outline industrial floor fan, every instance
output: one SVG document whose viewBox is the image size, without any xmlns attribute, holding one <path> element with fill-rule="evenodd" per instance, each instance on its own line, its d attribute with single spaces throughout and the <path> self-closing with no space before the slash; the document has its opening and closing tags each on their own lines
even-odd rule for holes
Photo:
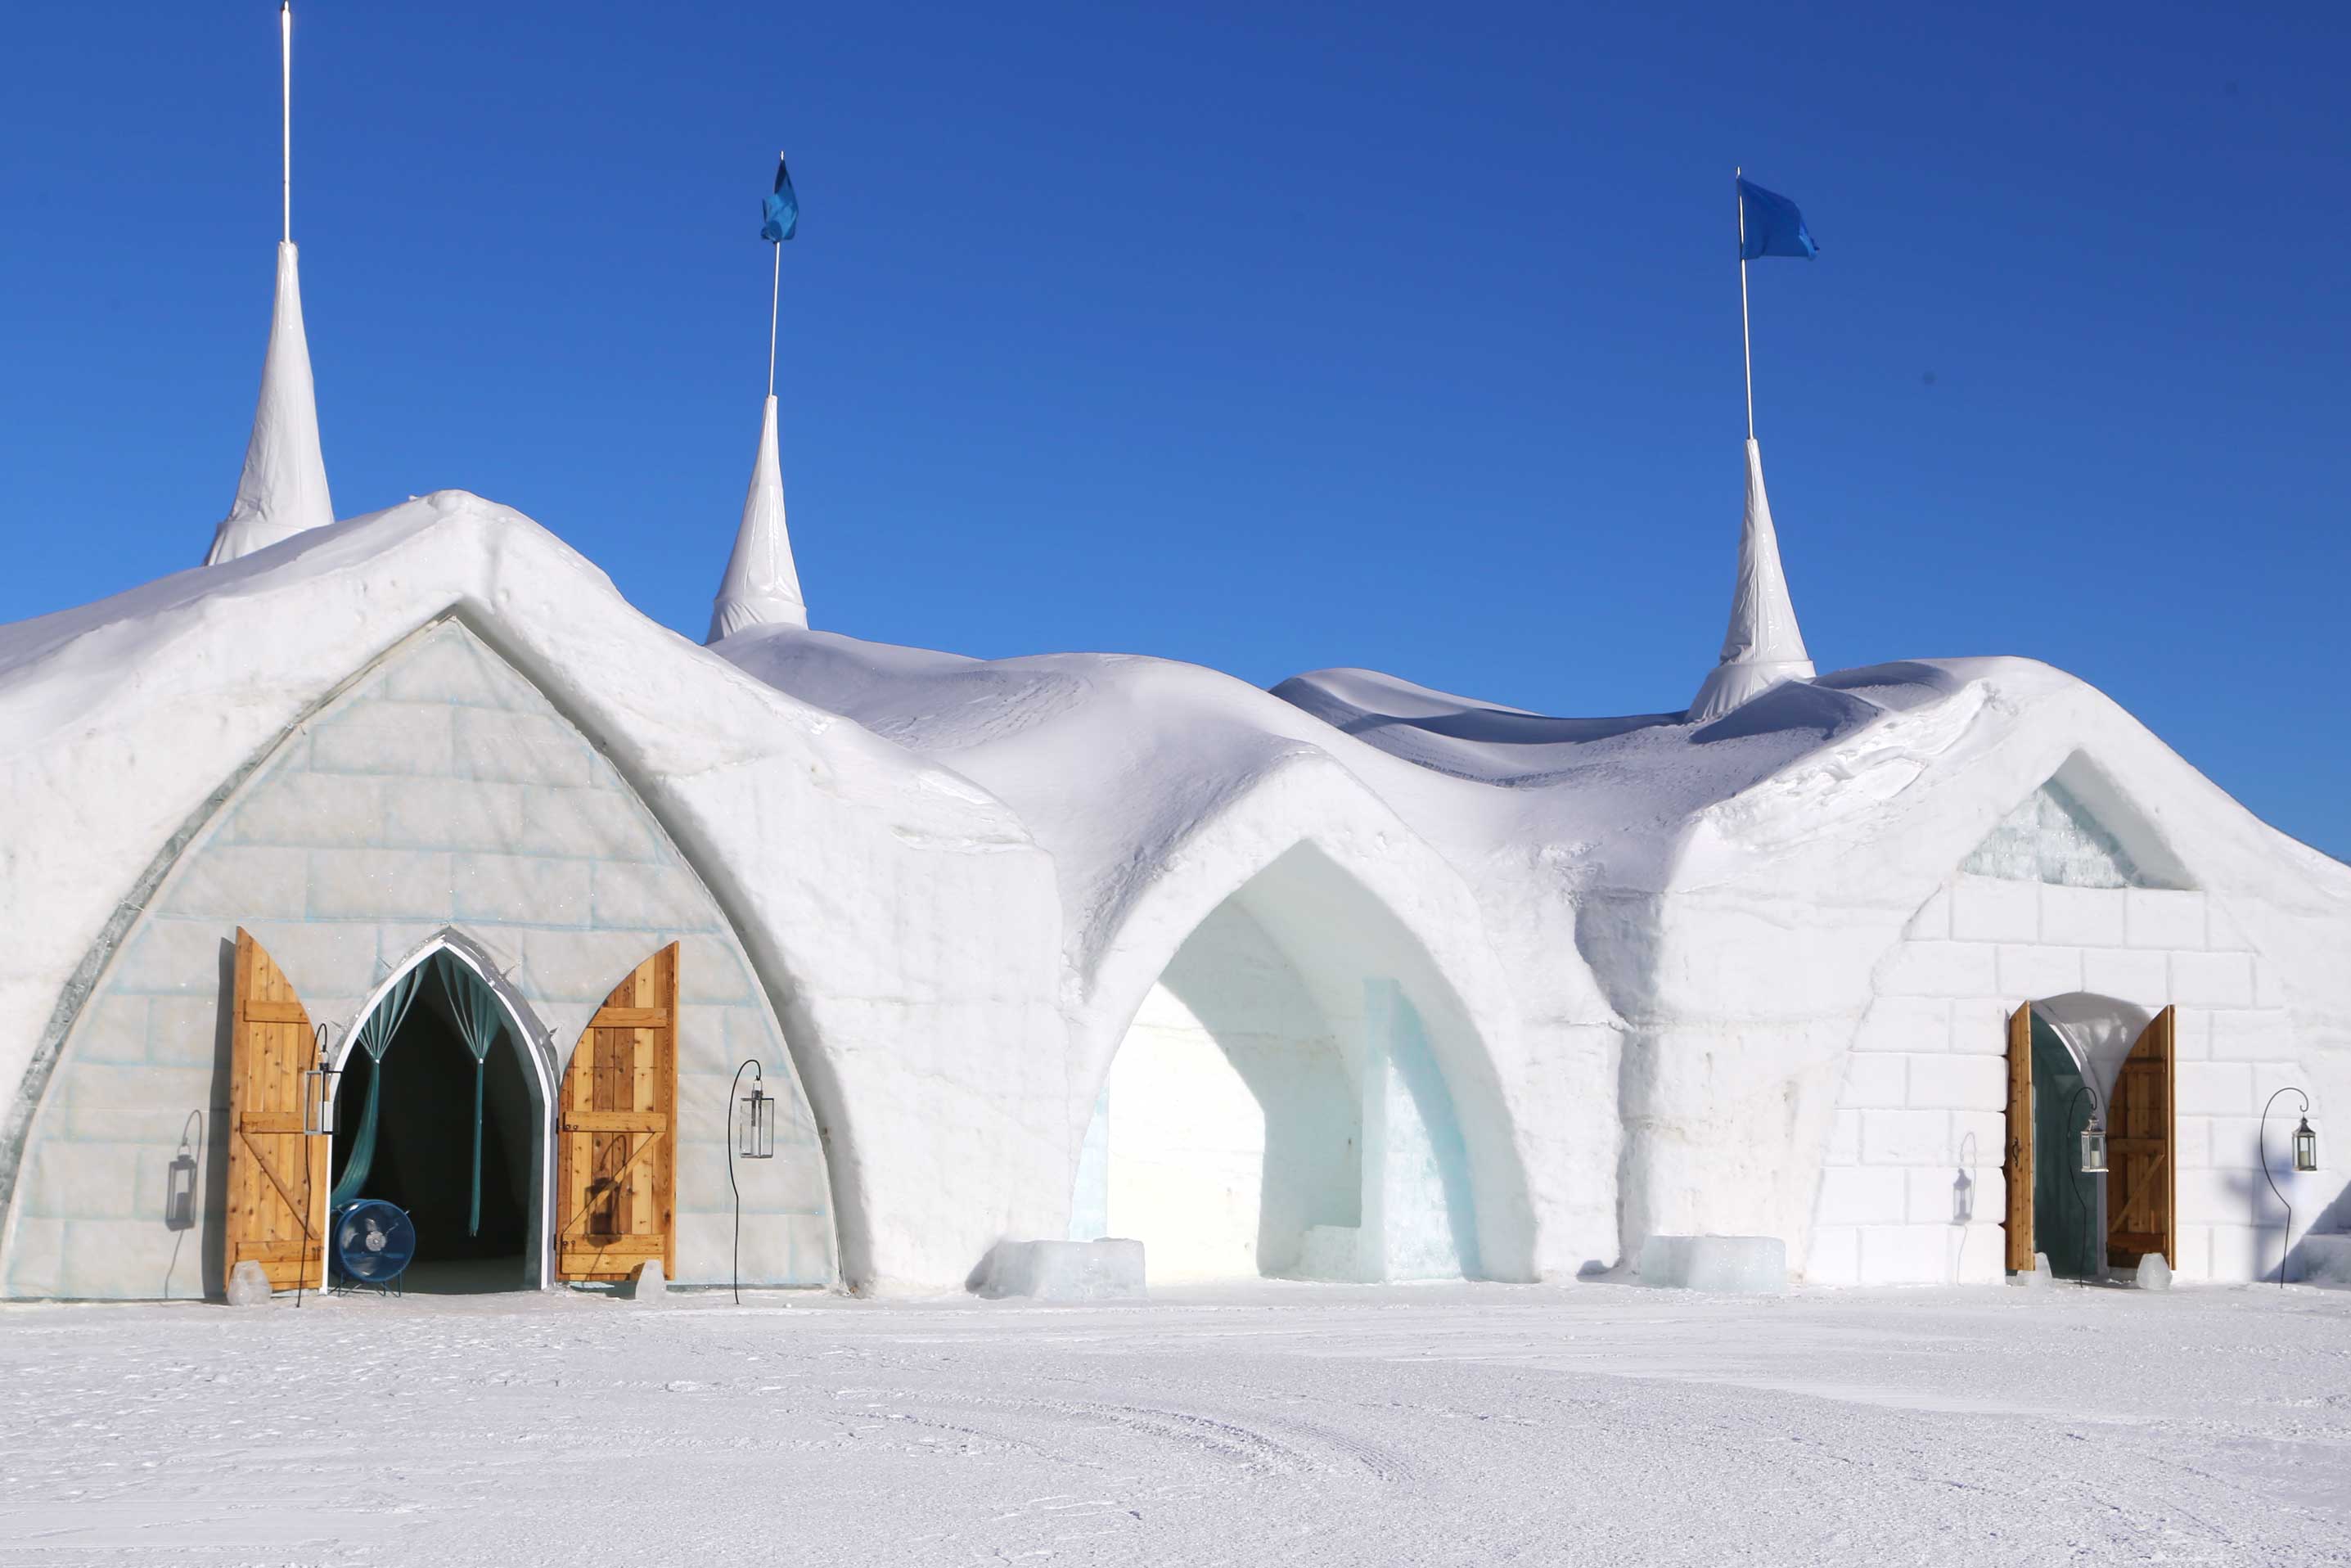
<svg viewBox="0 0 2351 1568">
<path fill-rule="evenodd" d="M 416 1240 L 415 1230 L 406 1212 L 381 1199 L 360 1199 L 344 1206 L 336 1215 L 331 1235 L 337 1272 L 346 1288 L 368 1288 L 397 1292 L 399 1278 L 413 1258 Z"/>
</svg>

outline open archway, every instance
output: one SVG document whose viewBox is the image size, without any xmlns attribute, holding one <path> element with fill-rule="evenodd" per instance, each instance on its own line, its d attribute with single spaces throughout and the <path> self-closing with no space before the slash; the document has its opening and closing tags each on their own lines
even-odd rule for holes
<svg viewBox="0 0 2351 1568">
<path fill-rule="evenodd" d="M 555 1083 L 547 1032 L 478 947 L 453 931 L 428 941 L 378 986 L 335 1048 L 329 1063 L 340 1072 L 330 1159 L 333 1210 L 366 1197 L 391 1202 L 407 1213 L 417 1232 L 416 1258 L 403 1283 L 416 1290 L 453 1291 L 538 1288 L 548 1283 L 548 1218 L 553 1170 Z"/>
<path fill-rule="evenodd" d="M 1483 1274 L 1472 1145 L 1445 1058 L 1472 1058 L 1478 1048 L 1420 946 L 1380 901 L 1317 847 L 1303 843 L 1280 855 L 1209 912 L 1183 941 L 1138 1009 L 1106 1068 L 1077 1166 L 1071 1235 L 1138 1238 L 1155 1282 L 1267 1276 L 1338 1280 L 1448 1278 Z"/>
<path fill-rule="evenodd" d="M 2129 1002 L 2085 991 L 2039 999 L 2015 1010 L 2009 1024 L 2008 1197 L 2009 1268 L 2029 1270 L 2041 1254 L 2057 1277 L 2096 1280 L 2112 1268 L 2130 1269 L 2151 1252 L 2177 1262 L 2176 1014 L 2170 1006 L 2153 1012 Z M 2104 1134 L 2095 1164 L 2085 1134 L 2095 1126 Z"/>
</svg>

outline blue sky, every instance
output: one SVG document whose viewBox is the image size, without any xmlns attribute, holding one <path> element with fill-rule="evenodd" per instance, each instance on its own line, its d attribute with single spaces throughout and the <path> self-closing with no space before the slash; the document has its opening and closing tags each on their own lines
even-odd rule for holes
<svg viewBox="0 0 2351 1568">
<path fill-rule="evenodd" d="M 1653 711 L 1686 705 L 1719 647 L 1736 547 L 1742 435 L 1731 165 L 1802 204 L 1823 256 L 1753 270 L 1758 423 L 1799 613 L 1823 668 L 1916 655 L 2028 653 L 2091 679 L 2272 822 L 2339 855 L 2351 854 L 2351 704 L 2345 699 L 2351 129 L 2336 76 L 2351 43 L 2346 7 L 2011 6 L 740 6 L 309 3 L 298 11 L 295 215 L 329 476 L 344 516 L 453 486 L 519 506 L 601 565 L 644 612 L 698 639 L 742 503 L 763 389 L 768 255 L 756 230 L 776 148 L 789 148 L 805 217 L 785 259 L 781 428 L 794 542 L 816 625 L 980 654 L 1111 648 L 1201 661 L 1257 682 L 1349 664 L 1552 714 Z M 264 344 L 277 198 L 274 4 L 16 6 L 1 25 L 0 509 L 13 544 L 0 620 L 53 611 L 195 562 L 235 490 Z"/>
</svg>

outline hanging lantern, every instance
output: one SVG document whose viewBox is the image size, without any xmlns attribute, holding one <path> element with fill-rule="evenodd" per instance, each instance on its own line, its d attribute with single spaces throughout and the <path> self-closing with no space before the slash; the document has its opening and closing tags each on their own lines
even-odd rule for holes
<svg viewBox="0 0 2351 1568">
<path fill-rule="evenodd" d="M 740 1128 L 739 1155 L 746 1159 L 766 1160 L 774 1157 L 774 1137 L 775 1099 L 765 1094 L 761 1081 L 755 1076 L 750 1092 L 742 1099 L 745 1113 Z"/>
<path fill-rule="evenodd" d="M 2100 1117 L 2094 1112 L 2081 1134 L 2081 1171 L 2085 1174 L 2098 1174 L 2107 1171 L 2106 1134 Z"/>
<path fill-rule="evenodd" d="M 321 1025 L 315 1030 L 316 1051 L 315 1065 L 303 1073 L 303 1132 L 306 1136 L 329 1136 L 334 1132 L 335 1103 L 341 1072 L 329 1067 L 332 1026 Z"/>
<path fill-rule="evenodd" d="M 2294 1136 L 2294 1169 L 2305 1173 L 2317 1171 L 2316 1145 L 2315 1134 L 2304 1115 Z"/>
</svg>

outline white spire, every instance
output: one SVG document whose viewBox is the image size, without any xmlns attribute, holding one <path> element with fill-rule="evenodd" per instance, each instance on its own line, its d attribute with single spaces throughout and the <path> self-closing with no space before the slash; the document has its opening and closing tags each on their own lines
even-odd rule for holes
<svg viewBox="0 0 2351 1568">
<path fill-rule="evenodd" d="M 762 429 L 742 522 L 714 608 L 707 642 L 714 643 L 727 636 L 761 626 L 784 625 L 805 629 L 808 620 L 788 535 L 778 452 L 777 400 L 772 394 L 766 398 Z"/>
<path fill-rule="evenodd" d="M 334 519 L 320 446 L 312 376 L 299 296 L 297 246 L 282 241 L 277 248 L 275 308 L 253 429 L 235 503 L 218 528 L 205 564 L 228 561 Z"/>
<path fill-rule="evenodd" d="M 1816 673 L 1805 648 L 1787 587 L 1764 484 L 1759 445 L 1750 435 L 1746 444 L 1747 476 L 1745 510 L 1736 591 L 1719 665 L 1708 675 L 1689 712 L 1690 723 L 1702 723 L 1718 718 L 1782 682 L 1810 679 Z"/>
<path fill-rule="evenodd" d="M 273 316 L 254 425 L 238 488 L 230 514 L 217 528 L 205 564 L 220 564 L 266 547 L 306 529 L 332 522 L 333 515 L 318 432 L 314 387 L 300 304 L 298 256 L 290 235 L 290 0 L 282 0 L 280 17 L 281 65 L 281 240 L 277 252 Z"/>
</svg>

